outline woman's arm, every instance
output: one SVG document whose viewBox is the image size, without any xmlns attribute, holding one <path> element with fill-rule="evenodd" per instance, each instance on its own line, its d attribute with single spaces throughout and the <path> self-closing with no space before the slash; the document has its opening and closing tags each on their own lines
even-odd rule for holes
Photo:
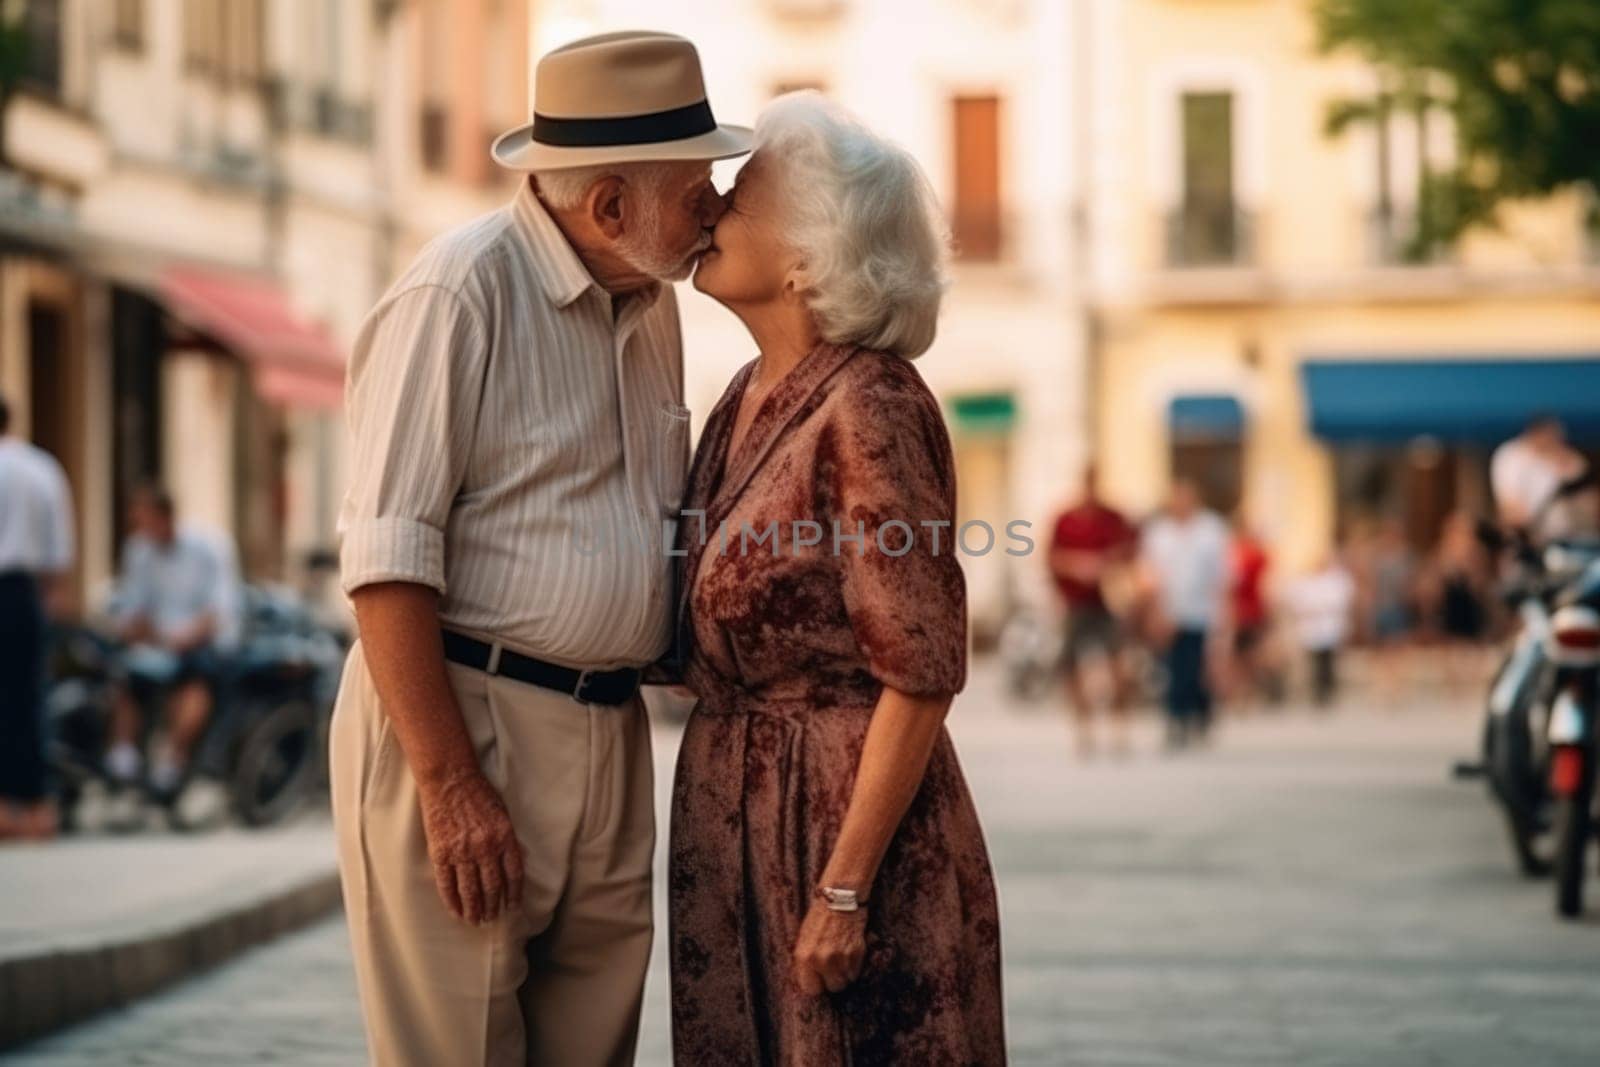
<svg viewBox="0 0 1600 1067">
<path fill-rule="evenodd" d="M 867 732 L 850 801 L 836 843 L 821 876 L 821 885 L 852 889 L 871 906 L 872 888 L 879 866 L 900 823 L 920 787 L 953 696 L 914 696 L 886 686 L 882 691 Z M 864 928 L 867 911 L 835 912 L 814 895 L 795 947 L 795 978 L 803 993 L 813 995 L 842 989 L 859 975 L 865 952 Z"/>
<path fill-rule="evenodd" d="M 927 697 L 913 696 L 885 686 L 876 707 L 867 732 L 851 798 L 836 844 L 821 877 L 824 885 L 855 889 L 859 898 L 870 900 L 870 890 L 888 845 L 920 785 L 952 699 L 949 694 Z"/>
<path fill-rule="evenodd" d="M 849 803 L 821 877 L 823 885 L 853 889 L 873 907 L 871 890 L 881 863 L 920 786 L 953 696 L 965 683 L 967 643 L 964 577 L 949 538 L 936 542 L 930 530 L 953 527 L 955 508 L 954 460 L 938 404 L 914 370 L 898 358 L 873 356 L 842 402 L 834 430 L 819 447 L 818 466 L 826 470 L 827 515 L 839 526 L 857 527 L 863 535 L 859 552 L 839 551 L 840 590 L 851 631 L 867 670 L 882 686 L 866 735 Z M 859 974 L 865 953 L 865 910 L 833 912 L 810 885 L 798 888 L 812 899 L 795 945 L 794 979 L 803 993 L 842 989 Z"/>
</svg>

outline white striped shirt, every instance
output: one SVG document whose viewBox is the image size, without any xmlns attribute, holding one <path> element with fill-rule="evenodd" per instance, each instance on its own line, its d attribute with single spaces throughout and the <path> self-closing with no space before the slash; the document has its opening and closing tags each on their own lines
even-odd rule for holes
<svg viewBox="0 0 1600 1067">
<path fill-rule="evenodd" d="M 575 667 L 640 666 L 660 656 L 668 643 L 671 587 L 663 527 L 678 507 L 688 460 L 688 411 L 682 407 L 681 337 L 674 293 L 666 285 L 615 300 L 595 283 L 526 182 L 510 205 L 435 239 L 375 307 L 359 333 L 351 360 L 346 401 L 352 439 L 350 484 L 340 515 L 344 591 L 377 582 L 405 580 L 438 589 L 442 623 L 545 659 Z"/>
</svg>

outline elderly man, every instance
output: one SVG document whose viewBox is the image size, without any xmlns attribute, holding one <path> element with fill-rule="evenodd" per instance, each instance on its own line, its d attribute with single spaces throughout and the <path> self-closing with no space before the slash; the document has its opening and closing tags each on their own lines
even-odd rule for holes
<svg viewBox="0 0 1600 1067">
<path fill-rule="evenodd" d="M 346 667 L 332 732 L 333 797 L 343 882 L 372 1059 L 381 1064 L 612 1064 L 632 1061 L 652 928 L 653 785 L 648 723 L 637 691 L 641 670 L 667 649 L 671 592 L 663 541 L 687 472 L 680 331 L 670 282 L 688 276 L 723 208 L 710 182 L 710 161 L 746 153 L 750 131 L 714 122 L 693 45 L 669 34 L 625 33 L 580 40 L 542 58 L 537 70 L 534 121 L 500 137 L 492 151 L 501 166 L 530 174 L 509 206 L 436 239 L 381 300 L 362 329 L 351 362 L 347 404 L 354 442 L 352 479 L 342 513 L 342 584 L 354 603 L 360 638 Z"/>
</svg>

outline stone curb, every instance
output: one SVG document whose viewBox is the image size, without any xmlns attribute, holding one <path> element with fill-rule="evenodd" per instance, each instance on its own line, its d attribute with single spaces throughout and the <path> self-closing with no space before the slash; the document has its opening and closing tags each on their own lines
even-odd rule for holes
<svg viewBox="0 0 1600 1067">
<path fill-rule="evenodd" d="M 237 907 L 215 913 L 195 915 L 177 925 L 145 931 L 131 937 L 88 947 L 64 947 L 0 960 L 0 1052 L 106 1011 L 130 1003 L 177 981 L 219 965 L 249 949 L 318 920 L 338 908 L 341 900 L 338 876 L 330 870 Z"/>
</svg>

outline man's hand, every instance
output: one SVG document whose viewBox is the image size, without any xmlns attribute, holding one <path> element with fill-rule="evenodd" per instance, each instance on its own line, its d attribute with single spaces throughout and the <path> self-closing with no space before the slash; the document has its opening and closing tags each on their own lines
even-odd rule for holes
<svg viewBox="0 0 1600 1067">
<path fill-rule="evenodd" d="M 417 786 L 426 844 L 440 894 L 449 912 L 472 923 L 490 921 L 520 901 L 524 861 L 504 801 L 483 773 L 447 674 L 437 611 L 437 594 L 431 588 L 410 583 L 394 582 L 362 586 L 352 594 L 363 651 L 375 686 Z"/>
<path fill-rule="evenodd" d="M 42 596 L 46 616 L 53 621 L 64 622 L 74 617 L 76 606 L 75 591 L 69 575 L 63 574 L 50 574 L 43 579 Z"/>
<path fill-rule="evenodd" d="M 148 618 L 141 615 L 128 620 L 120 629 L 119 637 L 125 644 L 136 644 L 154 641 L 156 637 L 155 631 Z"/>
<path fill-rule="evenodd" d="M 181 655 L 208 644 L 214 635 L 215 629 L 212 617 L 208 614 L 198 619 L 190 625 L 181 629 L 166 639 L 165 646 L 169 651 Z"/>
<path fill-rule="evenodd" d="M 865 957 L 865 932 L 867 912 L 862 908 L 852 912 L 833 911 L 819 900 L 812 904 L 804 920 L 794 949 L 793 966 L 794 980 L 802 993 L 809 996 L 820 995 L 823 991 L 840 992 L 859 976 Z"/>
<path fill-rule="evenodd" d="M 503 800 L 482 773 L 461 774 L 435 787 L 419 787 L 419 800 L 428 850 L 440 896 L 451 913 L 473 924 L 494 921 L 504 911 L 520 904 L 523 882 L 523 855 Z"/>
</svg>

